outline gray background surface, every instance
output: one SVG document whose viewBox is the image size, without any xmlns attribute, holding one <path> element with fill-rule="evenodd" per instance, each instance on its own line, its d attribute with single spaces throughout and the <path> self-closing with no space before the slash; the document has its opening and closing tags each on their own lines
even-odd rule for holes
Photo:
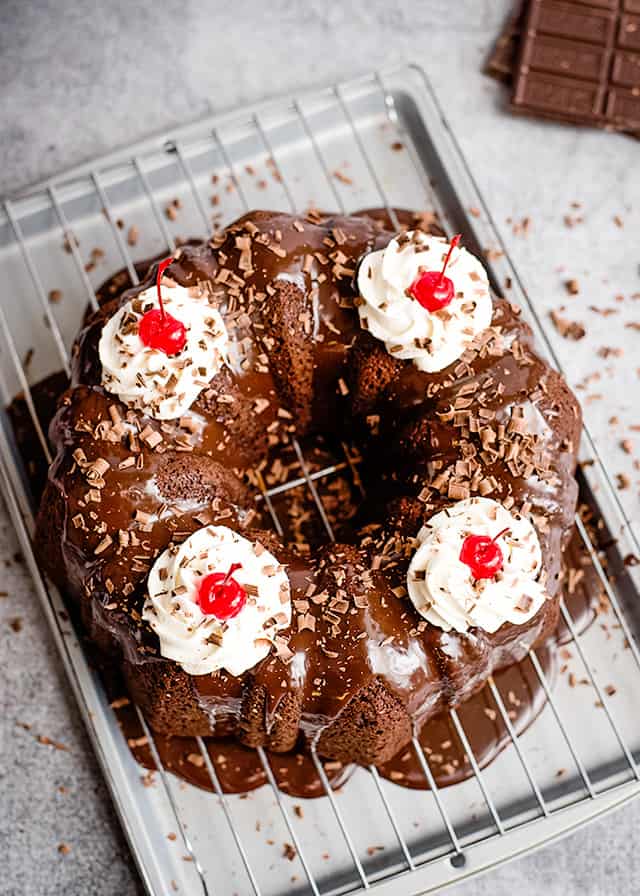
<svg viewBox="0 0 640 896">
<path fill-rule="evenodd" d="M 640 303 L 628 298 L 640 288 L 637 251 L 640 202 L 640 144 L 627 138 L 515 118 L 505 111 L 505 89 L 480 74 L 482 61 L 510 5 L 509 0 L 427 0 L 393 3 L 371 0 L 253 3 L 182 0 L 57 3 L 44 0 L 0 0 L 0 195 L 137 138 L 246 101 L 336 80 L 380 66 L 411 59 L 423 63 L 448 107 L 451 120 L 516 261 L 543 311 L 567 304 L 569 317 L 587 322 L 588 336 L 579 343 L 561 344 L 558 350 L 571 355 L 570 378 L 575 386 L 596 368 L 602 379 L 582 389 L 587 415 L 614 473 L 627 472 L 633 483 L 621 495 L 638 522 L 638 472 L 619 444 L 624 436 L 640 442 L 629 426 L 640 422 L 637 394 L 639 332 L 624 326 L 640 316 Z M 56 653 L 31 591 L 28 575 L 14 556 L 17 546 L 4 509 L 0 506 L 0 564 L 6 596 L 0 597 L 0 795 L 0 846 L 3 859 L 0 892 L 14 894 L 133 894 L 139 892 L 135 873 Z M 518 894 L 624 894 L 638 892 L 640 865 L 636 843 L 640 821 L 638 802 L 560 843 L 456 889 L 458 896 Z M 562 223 L 574 200 L 583 203 L 584 221 L 570 230 Z M 581 295 L 569 300 L 562 284 L 569 275 L 580 278 Z M 617 314 L 607 319 L 589 313 L 588 304 L 617 306 Z M 529 235 L 513 234 L 510 219 L 519 220 L 531 216 Z M 603 361 L 596 352 L 605 345 L 623 349 L 622 356 Z M 60 751 L 37 741 L 40 734 L 64 743 Z M 72 848 L 66 856 L 57 851 L 63 841 Z M 19 633 L 10 625 L 17 616 L 23 624 Z"/>
</svg>

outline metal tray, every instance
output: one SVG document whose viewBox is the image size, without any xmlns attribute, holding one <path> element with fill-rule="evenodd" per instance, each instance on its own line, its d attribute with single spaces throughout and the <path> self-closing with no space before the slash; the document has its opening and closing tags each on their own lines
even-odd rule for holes
<svg viewBox="0 0 640 896">
<path fill-rule="evenodd" d="M 339 894 L 370 890 L 383 895 L 432 892 L 558 837 L 640 793 L 640 725 L 637 715 L 640 657 L 635 639 L 639 568 L 626 567 L 621 558 L 638 550 L 638 542 L 587 431 L 582 455 L 594 462 L 585 469 L 583 487 L 594 496 L 613 541 L 607 561 L 616 579 L 615 589 L 602 574 L 609 605 L 605 626 L 597 623 L 580 635 L 564 607 L 563 616 L 572 636 L 570 666 L 586 684 L 572 689 L 562 676 L 537 722 L 520 738 L 513 734 L 504 700 L 494 682 L 489 683 L 495 704 L 512 734 L 512 744 L 482 772 L 468 750 L 474 777 L 451 788 L 409 792 L 360 769 L 340 793 L 304 803 L 304 817 L 293 811 L 296 801 L 268 785 L 244 797 L 223 797 L 211 766 L 216 795 L 200 791 L 159 770 L 147 787 L 65 612 L 61 598 L 37 569 L 30 543 L 34 518 L 26 480 L 6 415 L 0 428 L 0 483 L 47 617 L 148 893 Z M 175 239 L 208 232 L 213 222 L 223 225 L 253 206 L 301 210 L 308 205 L 349 210 L 370 206 L 438 209 L 447 229 L 463 232 L 472 251 L 487 251 L 494 289 L 522 305 L 537 334 L 539 346 L 560 366 L 423 71 L 411 66 L 213 118 L 143 142 L 52 180 L 0 206 L 0 382 L 5 403 L 21 390 L 30 400 L 29 385 L 67 364 L 67 355 L 85 308 L 100 282 L 124 264 L 134 276 L 132 259 L 144 259 L 175 245 Z M 292 862 L 281 857 L 283 841 L 294 843 L 298 854 Z M 182 204 L 174 219 L 164 211 L 176 196 Z M 47 294 L 54 288 L 63 291 L 63 300 L 52 305 Z M 126 239 L 130 226 L 140 229 L 135 248 Z M 549 687 L 535 653 L 531 656 L 544 688 Z M 451 718 L 465 747 L 465 732 L 454 711 Z M 105 252 L 86 268 L 93 247 Z M 316 474 L 322 479 L 336 474 L 336 466 Z M 433 783 L 427 756 L 422 756 L 425 774 Z M 315 499 L 313 483 L 304 472 L 310 496 Z M 27 370 L 21 363 L 31 349 Z M 580 519 L 580 533 L 591 548 Z"/>
</svg>

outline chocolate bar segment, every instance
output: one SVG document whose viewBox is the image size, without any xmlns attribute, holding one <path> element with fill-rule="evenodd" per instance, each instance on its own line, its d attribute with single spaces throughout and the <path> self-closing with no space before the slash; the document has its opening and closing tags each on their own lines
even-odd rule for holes
<svg viewBox="0 0 640 896">
<path fill-rule="evenodd" d="M 506 21 L 493 47 L 485 65 L 485 73 L 507 84 L 512 84 L 517 61 L 519 55 L 520 41 L 526 17 L 528 5 L 524 0 L 520 0 L 515 6 L 511 15 Z"/>
<path fill-rule="evenodd" d="M 640 13 L 640 0 L 531 0 L 523 31 L 512 106 L 513 111 L 536 114 L 573 123 L 586 124 L 637 133 L 640 129 Z"/>
<path fill-rule="evenodd" d="M 615 13 L 610 9 L 596 9 L 585 7 L 582 3 L 562 2 L 555 0 L 546 0 L 546 2 L 538 2 L 534 0 L 531 4 L 527 32 L 531 29 L 535 29 L 541 33 L 576 39 L 578 50 L 581 44 L 588 43 L 605 46 L 610 42 L 615 26 Z"/>
<path fill-rule="evenodd" d="M 536 71 L 552 73 L 566 72 L 571 74 L 575 77 L 600 83 L 606 76 L 610 55 L 606 47 L 591 46 L 579 47 L 574 43 L 562 38 L 540 35 L 538 40 L 527 45 L 526 52 L 523 56 L 523 62 Z"/>
<path fill-rule="evenodd" d="M 640 51 L 640 16 L 636 15 L 624 15 L 621 20 L 618 41 L 620 47 L 631 50 Z"/>
<path fill-rule="evenodd" d="M 636 54 L 621 52 L 615 54 L 612 70 L 611 79 L 613 84 L 634 89 L 640 82 L 640 54 Z"/>
</svg>

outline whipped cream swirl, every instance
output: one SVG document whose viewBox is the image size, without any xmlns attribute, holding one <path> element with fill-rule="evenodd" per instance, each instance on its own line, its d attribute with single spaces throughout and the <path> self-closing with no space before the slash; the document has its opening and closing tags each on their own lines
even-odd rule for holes
<svg viewBox="0 0 640 896">
<path fill-rule="evenodd" d="M 156 560 L 148 576 L 148 595 L 142 615 L 160 639 L 160 650 L 163 657 L 176 661 L 190 675 L 203 675 L 223 668 L 237 676 L 252 668 L 269 654 L 276 631 L 289 627 L 291 619 L 290 583 L 286 572 L 275 556 L 257 542 L 253 542 L 226 526 L 209 526 L 197 530 L 180 545 L 166 550 Z M 247 591 L 247 602 L 235 617 L 222 621 L 213 615 L 203 613 L 198 602 L 198 589 L 203 578 L 213 572 L 226 572 L 234 564 L 241 564 L 232 577 Z"/>
<path fill-rule="evenodd" d="M 162 283 L 162 296 L 166 311 L 183 323 L 186 329 L 186 344 L 178 354 L 169 356 L 162 351 L 146 346 L 139 337 L 139 323 L 145 312 L 158 306 L 156 286 L 148 288 L 124 304 L 105 324 L 99 343 L 99 355 L 102 366 L 102 385 L 128 405 L 160 420 L 177 419 L 187 411 L 225 362 L 228 348 L 228 336 L 220 313 L 209 304 L 206 294 L 197 287 L 186 288 L 165 279 Z"/>
<path fill-rule="evenodd" d="M 490 633 L 497 631 L 504 623 L 523 624 L 537 614 L 547 597 L 540 575 L 542 564 L 540 543 L 535 529 L 529 520 L 506 509 L 496 501 L 481 496 L 458 501 L 451 507 L 434 515 L 420 531 L 417 538 L 418 546 L 409 566 L 407 580 L 409 596 L 417 610 L 428 622 L 447 631 L 465 632 L 472 627 L 479 627 Z M 508 527 L 507 532 L 495 540 L 503 554 L 503 568 L 492 578 L 475 580 L 468 565 L 459 560 L 462 546 L 467 535 L 484 535 L 493 538 Z"/>
<path fill-rule="evenodd" d="M 423 372 L 434 372 L 444 369 L 460 358 L 475 336 L 491 324 L 492 306 L 487 275 L 480 261 L 464 248 L 454 248 L 445 274 L 454 285 L 454 298 L 445 308 L 431 313 L 407 292 L 420 272 L 441 270 L 449 247 L 447 240 L 417 230 L 393 238 L 386 248 L 366 254 L 360 265 L 358 275 L 359 300 L 358 309 L 362 325 L 375 337 L 385 343 L 388 351 L 395 358 L 412 361 Z"/>
</svg>

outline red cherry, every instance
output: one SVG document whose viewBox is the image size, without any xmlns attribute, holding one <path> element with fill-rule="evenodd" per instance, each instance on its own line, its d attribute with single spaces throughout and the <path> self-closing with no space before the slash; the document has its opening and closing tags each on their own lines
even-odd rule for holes
<svg viewBox="0 0 640 896">
<path fill-rule="evenodd" d="M 508 527 L 496 535 L 493 539 L 486 535 L 470 535 L 466 537 L 463 543 L 459 559 L 470 567 L 473 578 L 478 579 L 492 578 L 502 569 L 504 560 L 502 551 L 496 540 L 509 531 Z"/>
<path fill-rule="evenodd" d="M 199 587 L 197 601 L 204 615 L 213 615 L 222 620 L 230 619 L 238 615 L 245 605 L 247 598 L 246 590 L 231 576 L 242 564 L 236 563 L 231 565 L 227 573 L 212 573 L 203 578 Z"/>
<path fill-rule="evenodd" d="M 138 333 L 143 344 L 150 348 L 159 350 L 168 355 L 174 355 L 182 350 L 186 342 L 186 330 L 184 324 L 169 314 L 158 309 L 151 309 L 144 314 L 140 321 Z"/>
<path fill-rule="evenodd" d="M 448 305 L 454 297 L 455 293 L 454 285 L 450 278 L 445 276 L 445 271 L 449 263 L 453 249 L 457 247 L 462 236 L 458 234 L 452 238 L 448 252 L 441 271 L 425 271 L 419 274 L 412 283 L 408 290 L 409 294 L 418 301 L 420 305 L 430 312 L 434 312 L 440 310 Z"/>
<path fill-rule="evenodd" d="M 183 323 L 165 311 L 161 291 L 161 280 L 164 272 L 174 259 L 170 257 L 159 263 L 156 276 L 156 285 L 160 309 L 152 309 L 144 314 L 139 325 L 139 336 L 144 345 L 150 348 L 159 350 L 168 355 L 178 354 L 184 347 L 186 343 L 186 329 Z"/>
<path fill-rule="evenodd" d="M 419 303 L 423 307 L 430 312 L 435 312 L 447 306 L 452 300 L 454 296 L 454 287 L 450 278 L 442 276 L 438 271 L 425 271 L 417 276 L 409 288 L 409 292 Z"/>
</svg>

